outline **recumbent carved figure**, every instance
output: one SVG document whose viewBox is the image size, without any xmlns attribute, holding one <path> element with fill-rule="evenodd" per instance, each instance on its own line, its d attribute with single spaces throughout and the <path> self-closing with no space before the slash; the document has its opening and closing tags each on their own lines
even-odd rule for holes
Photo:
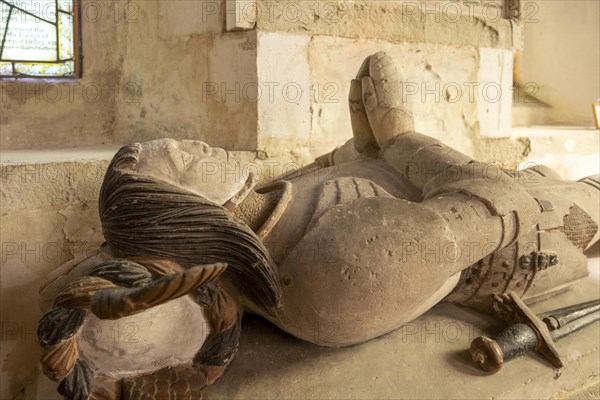
<svg viewBox="0 0 600 400">
<path fill-rule="evenodd" d="M 514 172 L 479 163 L 430 137 L 415 132 L 410 107 L 402 102 L 402 86 L 397 65 L 383 52 L 367 58 L 352 83 L 349 98 L 353 137 L 344 145 L 297 172 L 256 189 L 256 178 L 250 173 L 241 180 L 230 175 L 206 174 L 207 164 L 230 168 L 237 162 L 230 153 L 198 141 L 159 140 L 122 147 L 111 162 L 101 188 L 99 211 L 106 243 L 92 258 L 70 262 L 57 271 L 41 292 L 45 314 L 37 326 L 45 374 L 60 383 L 59 392 L 70 399 L 198 398 L 201 389 L 217 380 L 237 353 L 242 313 L 256 313 L 296 337 L 325 346 L 342 346 L 363 342 L 389 332 L 418 317 L 441 300 L 486 309 L 491 294 L 512 291 L 529 301 L 551 294 L 588 275 L 584 251 L 598 240 L 600 182 L 597 176 L 567 183 L 545 166 Z M 114 320 L 136 329 L 136 341 L 116 341 L 93 332 L 109 329 Z"/>
</svg>

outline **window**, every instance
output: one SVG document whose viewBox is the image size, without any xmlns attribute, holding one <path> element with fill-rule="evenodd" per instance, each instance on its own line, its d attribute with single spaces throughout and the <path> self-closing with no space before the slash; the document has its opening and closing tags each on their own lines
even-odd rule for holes
<svg viewBox="0 0 600 400">
<path fill-rule="evenodd" d="M 80 73 L 80 67 L 78 1 L 74 0 L 63 1 L 59 0 L 0 0 L 0 77 L 49 77 L 72 78 L 78 77 Z"/>
</svg>

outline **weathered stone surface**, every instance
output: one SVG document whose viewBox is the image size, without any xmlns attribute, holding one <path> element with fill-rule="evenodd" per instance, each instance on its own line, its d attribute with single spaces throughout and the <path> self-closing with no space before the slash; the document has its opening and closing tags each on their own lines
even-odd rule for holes
<svg viewBox="0 0 600 400">
<path fill-rule="evenodd" d="M 116 113 L 114 136 L 117 143 L 125 143 L 167 137 L 182 139 L 200 139 L 217 146 L 240 150 L 256 150 L 256 101 L 252 100 L 252 91 L 257 82 L 256 61 L 256 31 L 229 34 L 222 37 L 193 36 L 163 41 L 156 44 L 157 49 L 162 55 L 159 63 L 148 59 L 148 49 L 143 46 L 133 47 L 123 66 L 120 84 L 135 90 L 135 94 L 130 101 L 122 103 Z M 137 24 L 129 30 L 130 40 L 142 42 L 156 35 L 156 27 L 151 24 Z M 150 8 L 160 2 L 143 3 Z M 147 69 L 148 62 L 156 62 L 151 69 Z"/>
<path fill-rule="evenodd" d="M 94 201 L 97 199 L 98 191 L 104 172 L 108 164 L 108 161 L 92 161 L 88 162 L 46 163 L 23 164 L 19 165 L 2 165 L 2 175 L 7 179 L 3 183 L 1 192 L 2 210 L 29 210 L 64 204 Z"/>
<path fill-rule="evenodd" d="M 309 54 L 308 49 L 311 38 L 307 36 L 302 36 L 276 33 L 266 34 L 259 33 L 258 41 L 259 47 L 257 56 L 261 96 L 258 101 L 258 137 L 260 149 L 282 152 L 293 148 L 298 144 L 305 147 L 311 138 L 311 127 L 312 93 L 309 89 L 312 83 L 311 67 L 308 61 Z"/>
<path fill-rule="evenodd" d="M 307 36 L 260 32 L 258 58 L 261 83 L 270 76 L 277 76 L 273 102 L 264 95 L 259 104 L 259 147 L 272 153 L 282 153 L 292 148 L 305 147 L 314 158 L 327 149 L 343 144 L 351 134 L 347 99 L 350 81 L 357 73 L 357 66 L 374 49 L 385 51 L 398 61 L 403 76 L 406 102 L 414 111 L 416 130 L 435 137 L 468 154 L 474 153 L 478 136 L 505 137 L 509 135 L 512 75 L 509 68 L 512 63 L 512 55 L 509 51 L 428 44 L 396 43 L 373 39 L 351 39 L 329 36 L 315 36 L 308 40 Z M 295 43 L 296 53 L 279 52 L 275 64 L 271 47 Z M 287 84 L 294 96 L 298 88 L 302 93 L 292 102 L 281 89 Z M 305 78 L 306 70 L 310 71 L 310 81 Z M 307 59 L 297 55 L 307 52 Z"/>
<path fill-rule="evenodd" d="M 38 302 L 33 299 L 38 298 L 38 288 L 49 272 L 85 249 L 89 245 L 97 245 L 99 237 L 94 244 L 76 240 L 72 235 L 68 240 L 64 231 L 65 217 L 56 209 L 49 207 L 44 210 L 30 210 L 10 211 L 2 210 L 1 224 L 1 258 L 0 275 L 2 286 L 0 294 L 1 316 L 3 329 L 2 336 L 2 349 L 1 398 L 10 398 L 27 385 L 28 376 L 37 372 L 39 360 L 39 347 L 35 336 L 36 323 L 41 315 Z M 78 219 L 91 228 L 94 223 L 83 215 Z"/>
<path fill-rule="evenodd" d="M 513 41 L 511 21 L 502 17 L 496 4 L 477 2 L 468 3 L 448 1 L 437 1 L 433 3 L 425 1 L 358 1 L 305 2 L 289 1 L 273 2 L 258 0 L 257 5 L 257 28 L 264 31 L 336 36 L 351 38 L 376 38 L 392 42 L 423 42 L 462 46 L 471 46 L 512 49 L 518 44 Z"/>
<path fill-rule="evenodd" d="M 513 97 L 513 67 L 514 61 L 513 52 L 509 50 L 498 51 L 486 48 L 480 48 L 480 61 L 476 92 L 478 95 L 478 115 L 480 122 L 480 134 L 484 137 L 506 137 L 510 136 L 511 126 L 511 120 Z"/>
<path fill-rule="evenodd" d="M 37 373 L 39 360 L 39 348 L 35 335 L 36 323 L 40 316 L 39 303 L 31 300 L 38 298 L 38 290 L 48 273 L 72 258 L 78 257 L 95 248 L 102 242 L 101 230 L 97 212 L 97 198 L 100 186 L 108 161 L 102 155 L 102 151 L 96 150 L 94 156 L 82 154 L 76 157 L 68 152 L 27 152 L 8 152 L 2 154 L 0 227 L 1 253 L 0 276 L 2 284 L 1 296 L 2 340 L 2 369 L 0 398 L 10 398 L 25 386 L 29 375 Z M 112 149 L 106 153 L 108 158 L 112 157 Z M 79 161 L 63 161 L 69 159 Z"/>
</svg>

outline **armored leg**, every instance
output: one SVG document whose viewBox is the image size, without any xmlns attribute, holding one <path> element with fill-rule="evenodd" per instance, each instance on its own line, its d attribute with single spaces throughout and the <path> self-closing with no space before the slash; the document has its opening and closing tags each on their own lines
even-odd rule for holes
<svg viewBox="0 0 600 400">
<path fill-rule="evenodd" d="M 515 243 L 489 255 L 463 271 L 459 285 L 447 300 L 487 311 L 491 303 L 491 294 L 514 292 L 528 302 L 534 302 L 564 289 L 588 275 L 587 258 L 583 252 L 597 242 L 599 237 L 599 229 L 600 179 L 596 176 L 588 177 L 576 182 L 568 182 L 557 179 L 559 177 L 546 167 L 536 167 L 514 173 L 515 180 L 531 194 L 539 200 L 542 211 L 537 225 Z"/>
</svg>

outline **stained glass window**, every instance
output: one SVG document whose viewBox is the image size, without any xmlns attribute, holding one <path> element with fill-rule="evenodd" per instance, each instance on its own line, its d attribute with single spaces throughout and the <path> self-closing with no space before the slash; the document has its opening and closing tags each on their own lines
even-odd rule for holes
<svg viewBox="0 0 600 400">
<path fill-rule="evenodd" d="M 60 77 L 73 78 L 79 76 L 80 70 L 80 59 L 78 25 L 78 0 L 0 0 L 0 77 Z"/>
</svg>

